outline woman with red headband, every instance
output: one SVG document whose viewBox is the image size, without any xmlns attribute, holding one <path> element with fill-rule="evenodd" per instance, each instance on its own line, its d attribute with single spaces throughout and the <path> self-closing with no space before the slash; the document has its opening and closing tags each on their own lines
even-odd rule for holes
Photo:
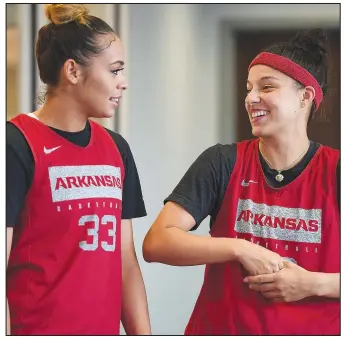
<svg viewBox="0 0 344 339">
<path fill-rule="evenodd" d="M 209 148 L 195 161 L 173 192 L 165 201 L 165 205 L 146 237 L 143 248 L 145 259 L 150 262 L 159 262 L 176 266 L 186 266 L 207 264 L 203 286 L 185 333 L 191 335 L 325 335 L 340 334 L 339 272 L 340 266 L 339 207 L 339 151 L 309 140 L 307 136 L 307 123 L 318 108 L 326 91 L 327 72 L 326 52 L 321 42 L 319 31 L 309 31 L 298 35 L 290 41 L 269 48 L 255 58 L 249 66 L 245 104 L 255 139 L 228 145 L 217 145 Z M 196 229 L 209 214 L 211 218 L 211 237 L 193 235 L 187 232 Z"/>
</svg>

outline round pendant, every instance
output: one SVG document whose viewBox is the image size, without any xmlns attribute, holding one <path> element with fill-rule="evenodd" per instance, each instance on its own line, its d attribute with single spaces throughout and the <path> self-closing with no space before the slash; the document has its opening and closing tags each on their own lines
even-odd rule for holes
<svg viewBox="0 0 344 339">
<path fill-rule="evenodd" d="M 284 178 L 284 176 L 280 173 L 276 175 L 275 178 L 278 182 L 282 182 Z"/>
</svg>

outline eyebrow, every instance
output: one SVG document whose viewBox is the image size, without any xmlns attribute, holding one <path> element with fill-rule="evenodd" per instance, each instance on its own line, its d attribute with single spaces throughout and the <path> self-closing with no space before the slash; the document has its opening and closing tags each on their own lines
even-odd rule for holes
<svg viewBox="0 0 344 339">
<path fill-rule="evenodd" d="M 113 65 L 118 63 L 119 64 L 122 66 L 124 65 L 124 62 L 120 60 L 110 63 L 110 65 Z"/>
<path fill-rule="evenodd" d="M 261 78 L 260 77 L 259 81 L 266 80 L 280 80 L 278 78 L 271 76 L 265 76 Z M 250 83 L 249 79 L 248 81 L 247 79 L 247 83 Z"/>
</svg>

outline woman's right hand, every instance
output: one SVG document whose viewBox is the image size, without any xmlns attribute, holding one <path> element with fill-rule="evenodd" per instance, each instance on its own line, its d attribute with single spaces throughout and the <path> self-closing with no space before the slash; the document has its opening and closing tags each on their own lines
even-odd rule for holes
<svg viewBox="0 0 344 339">
<path fill-rule="evenodd" d="M 239 245 L 238 260 L 251 275 L 271 274 L 280 271 L 284 266 L 282 257 L 278 254 L 271 251 L 263 247 L 245 240 Z"/>
</svg>

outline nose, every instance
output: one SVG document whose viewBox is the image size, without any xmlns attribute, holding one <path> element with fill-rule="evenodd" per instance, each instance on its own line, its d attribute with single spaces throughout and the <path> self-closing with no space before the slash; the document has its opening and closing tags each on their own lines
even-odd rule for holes
<svg viewBox="0 0 344 339">
<path fill-rule="evenodd" d="M 128 88 L 128 84 L 126 83 L 124 84 L 122 84 L 118 86 L 118 89 L 125 90 L 129 89 Z"/>
<path fill-rule="evenodd" d="M 260 102 L 261 100 L 260 96 L 258 91 L 252 90 L 247 94 L 245 101 L 247 105 L 252 105 Z"/>
<path fill-rule="evenodd" d="M 127 90 L 128 88 L 128 84 L 126 78 L 123 76 L 122 75 L 121 81 L 119 81 L 117 85 L 117 89 L 122 90 Z"/>
</svg>

